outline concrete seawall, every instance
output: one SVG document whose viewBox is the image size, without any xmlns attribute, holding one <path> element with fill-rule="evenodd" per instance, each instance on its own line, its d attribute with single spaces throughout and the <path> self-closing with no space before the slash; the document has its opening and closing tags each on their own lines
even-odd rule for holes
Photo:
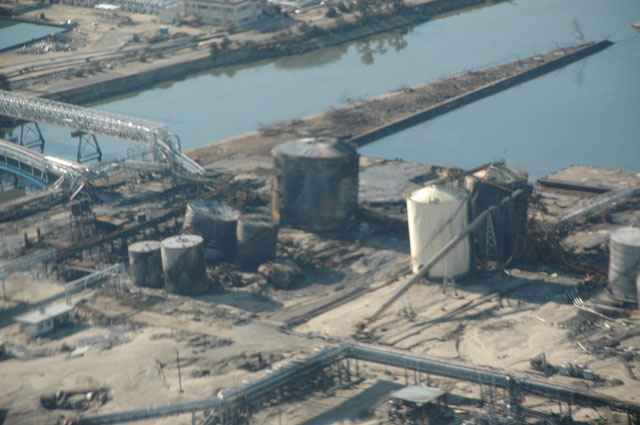
<svg viewBox="0 0 640 425">
<path fill-rule="evenodd" d="M 598 52 L 612 45 L 611 41 L 605 40 L 587 46 L 574 52 L 545 63 L 539 66 L 485 85 L 465 94 L 460 95 L 418 112 L 360 134 L 349 139 L 350 142 L 358 146 L 362 146 L 369 143 L 436 117 L 452 110 L 486 97 L 560 68 L 578 60 Z"/>
</svg>

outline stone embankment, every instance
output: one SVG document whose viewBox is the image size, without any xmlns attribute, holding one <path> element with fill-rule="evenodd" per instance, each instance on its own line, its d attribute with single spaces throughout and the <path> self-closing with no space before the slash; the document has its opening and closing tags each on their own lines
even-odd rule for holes
<svg viewBox="0 0 640 425">
<path fill-rule="evenodd" d="M 273 146 L 283 141 L 314 135 L 326 135 L 346 139 L 359 146 L 366 144 L 454 109 L 554 70 L 604 49 L 613 43 L 606 40 L 551 51 L 524 59 L 482 69 L 465 72 L 338 108 L 333 108 L 320 114 L 276 124 L 254 131 L 190 150 L 187 154 L 204 166 L 237 153 L 267 154 Z"/>
</svg>

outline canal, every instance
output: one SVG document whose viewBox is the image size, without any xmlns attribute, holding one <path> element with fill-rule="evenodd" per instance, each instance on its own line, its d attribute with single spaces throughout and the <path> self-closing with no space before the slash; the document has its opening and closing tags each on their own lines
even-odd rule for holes
<svg viewBox="0 0 640 425">
<path fill-rule="evenodd" d="M 64 30 L 62 28 L 49 25 L 29 23 L 8 19 L 0 18 L 0 51 L 8 48 L 26 43 L 32 40 L 39 39 L 45 36 L 59 32 Z"/>
<path fill-rule="evenodd" d="M 325 109 L 460 72 L 522 58 L 559 47 L 608 38 L 616 43 L 604 51 L 562 69 L 363 147 L 361 154 L 467 168 L 489 160 L 505 159 L 508 164 L 528 171 L 533 179 L 573 163 L 640 170 L 640 83 L 640 34 L 630 26 L 640 18 L 638 0 L 516 0 L 511 2 L 480 8 L 428 22 L 404 31 L 397 31 L 301 55 L 218 69 L 100 104 L 97 108 L 167 123 L 171 131 L 181 136 L 183 148 L 190 148 L 256 129 L 266 124 L 320 112 Z M 48 152 L 73 157 L 76 151 L 67 131 L 47 127 Z M 107 155 L 122 155 L 128 144 L 116 141 L 102 144 Z"/>
</svg>

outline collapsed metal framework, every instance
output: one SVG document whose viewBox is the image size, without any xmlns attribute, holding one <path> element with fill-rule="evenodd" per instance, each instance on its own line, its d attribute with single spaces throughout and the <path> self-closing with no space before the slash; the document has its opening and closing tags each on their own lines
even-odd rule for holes
<svg viewBox="0 0 640 425">
<path fill-rule="evenodd" d="M 171 142 L 169 133 L 165 124 L 88 108 L 47 99 L 11 92 L 0 90 L 0 114 L 18 119 L 35 122 L 44 122 L 58 126 L 68 128 L 79 134 L 101 135 L 147 145 L 154 150 L 156 161 L 166 161 L 181 170 L 190 174 L 204 174 L 204 169 L 198 164 L 183 154 L 175 143 Z"/>
<path fill-rule="evenodd" d="M 0 139 L 0 168 L 18 175 L 40 186 L 45 185 L 54 181 L 61 176 L 71 176 L 76 178 L 88 171 L 88 168 L 84 167 L 79 164 L 52 156 L 40 154 L 17 144 Z"/>
<path fill-rule="evenodd" d="M 287 366 L 243 386 L 224 392 L 218 397 L 161 406 L 154 406 L 136 410 L 79 418 L 75 424 L 105 424 L 120 423 L 200 411 L 212 411 L 220 424 L 233 423 L 234 412 L 242 412 L 246 415 L 251 413 L 250 406 L 259 406 L 261 402 L 273 397 L 277 398 L 280 391 L 287 385 L 298 385 L 306 378 L 322 372 L 323 369 L 348 359 L 359 361 L 371 362 L 418 372 L 467 381 L 496 388 L 503 388 L 507 390 L 512 403 L 518 403 L 519 393 L 536 395 L 567 403 L 589 407 L 604 407 L 624 412 L 640 418 L 640 405 L 586 389 L 554 382 L 548 379 L 528 376 L 451 360 L 446 360 L 382 346 L 352 341 L 346 341 L 334 346 L 327 347 L 302 360 L 291 361 Z"/>
</svg>

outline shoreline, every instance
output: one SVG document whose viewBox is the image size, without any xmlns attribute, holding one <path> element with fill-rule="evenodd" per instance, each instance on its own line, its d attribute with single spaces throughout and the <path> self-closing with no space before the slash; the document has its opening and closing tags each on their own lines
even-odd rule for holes
<svg viewBox="0 0 640 425">
<path fill-rule="evenodd" d="M 201 50 L 192 50 L 167 57 L 155 59 L 148 63 L 135 63 L 122 68 L 106 71 L 100 71 L 88 77 L 65 79 L 58 78 L 54 80 L 43 77 L 41 82 L 18 90 L 23 93 L 75 104 L 88 104 L 128 94 L 160 83 L 178 80 L 202 72 L 225 66 L 248 64 L 262 60 L 295 55 L 364 38 L 378 34 L 408 27 L 425 22 L 438 16 L 474 7 L 497 3 L 489 0 L 434 0 L 411 7 L 399 14 L 387 17 L 384 21 L 366 22 L 351 22 L 345 25 L 345 29 L 331 30 L 318 37 L 292 37 L 287 40 L 276 41 L 272 40 L 261 43 L 246 43 L 238 48 L 212 56 L 208 48 Z"/>
<path fill-rule="evenodd" d="M 595 42 L 554 50 L 522 59 L 478 70 L 469 71 L 382 95 L 337 108 L 331 108 L 324 112 L 283 122 L 186 150 L 186 154 L 205 167 L 221 159 L 235 155 L 266 154 L 278 143 L 311 135 L 336 137 L 347 140 L 359 147 L 442 114 L 532 79 L 600 51 L 612 45 L 610 40 Z"/>
</svg>

